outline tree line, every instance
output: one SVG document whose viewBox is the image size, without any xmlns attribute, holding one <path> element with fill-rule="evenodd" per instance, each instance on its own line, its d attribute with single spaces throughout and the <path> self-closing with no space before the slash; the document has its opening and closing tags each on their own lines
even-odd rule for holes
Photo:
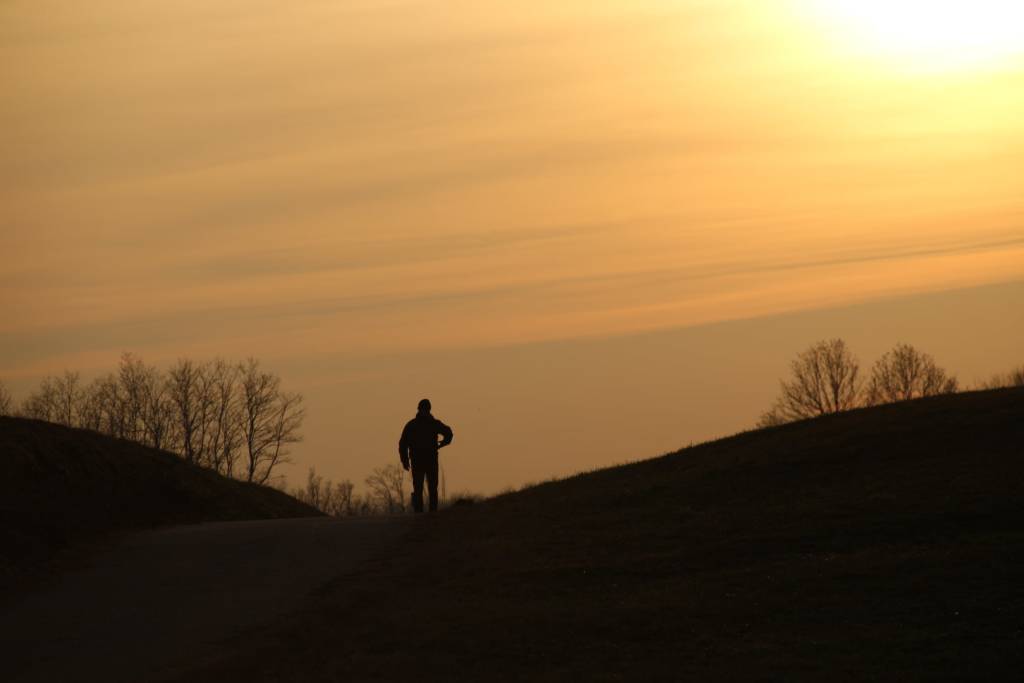
<svg viewBox="0 0 1024 683">
<path fill-rule="evenodd" d="M 219 359 L 203 363 L 181 358 L 164 372 L 133 354 L 124 353 L 116 370 L 84 383 L 79 372 L 65 371 L 63 375 L 47 377 L 16 409 L 8 392 L 0 383 L 0 414 L 11 414 L 90 430 L 175 453 L 191 463 L 212 469 L 225 476 L 261 484 L 269 483 L 276 468 L 289 461 L 289 446 L 300 441 L 304 412 L 302 394 L 283 391 L 280 377 L 263 369 L 258 360 L 252 358 L 234 363 Z"/>
<path fill-rule="evenodd" d="M 406 473 L 397 463 L 375 468 L 364 481 L 366 492 L 360 495 L 351 481 L 347 479 L 337 482 L 326 480 L 313 468 L 309 469 L 305 485 L 288 491 L 292 496 L 318 509 L 326 514 L 338 517 L 363 516 L 389 514 L 399 514 L 411 511 L 408 494 Z M 465 491 L 452 494 L 450 498 L 445 490 L 443 469 L 440 494 L 442 508 L 451 505 L 464 505 L 482 500 L 483 496 Z"/>
<path fill-rule="evenodd" d="M 790 366 L 790 377 L 781 381 L 781 392 L 775 403 L 759 418 L 758 427 L 765 427 L 865 407 L 957 392 L 960 388 L 958 379 L 939 366 L 932 356 L 906 343 L 899 343 L 875 362 L 867 376 L 861 373 L 860 363 L 843 340 L 837 338 L 817 342 L 798 354 Z M 1008 386 L 1024 386 L 1024 365 L 1006 375 L 998 375 L 982 385 L 982 389 Z"/>
<path fill-rule="evenodd" d="M 346 479 L 336 483 L 317 474 L 315 468 L 309 468 L 305 485 L 290 491 L 291 495 L 301 501 L 318 509 L 326 514 L 338 517 L 404 513 L 408 512 L 405 471 L 396 464 L 391 464 L 375 468 L 365 480 L 367 491 L 363 496 L 355 492 L 355 486 L 350 480 Z"/>
</svg>

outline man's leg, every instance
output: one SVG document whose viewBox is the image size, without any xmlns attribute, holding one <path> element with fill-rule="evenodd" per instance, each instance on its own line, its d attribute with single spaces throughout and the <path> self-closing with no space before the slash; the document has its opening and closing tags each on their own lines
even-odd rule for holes
<svg viewBox="0 0 1024 683">
<path fill-rule="evenodd" d="M 429 505 L 432 512 L 438 510 L 438 476 L 439 464 L 437 454 L 433 454 L 428 461 L 425 472 L 429 489 Z"/>
<path fill-rule="evenodd" d="M 414 456 L 411 459 L 411 468 L 413 485 L 412 500 L 412 505 L 414 512 L 423 512 L 423 484 L 425 472 L 424 464 L 421 459 Z"/>
</svg>

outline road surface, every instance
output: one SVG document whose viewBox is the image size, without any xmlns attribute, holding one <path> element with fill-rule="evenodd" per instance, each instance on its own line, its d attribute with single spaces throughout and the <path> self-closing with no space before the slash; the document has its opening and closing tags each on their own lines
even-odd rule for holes
<svg viewBox="0 0 1024 683">
<path fill-rule="evenodd" d="M 65 575 L 50 585 L 3 608 L 0 614 L 1 679 L 13 683 L 94 681 L 135 683 L 178 678 L 230 651 L 230 640 L 253 628 L 266 625 L 301 607 L 312 592 L 333 578 L 354 570 L 364 561 L 398 541 L 408 522 L 402 519 L 348 519 L 312 518 L 190 525 L 134 534 L 91 560 L 89 566 Z"/>
</svg>

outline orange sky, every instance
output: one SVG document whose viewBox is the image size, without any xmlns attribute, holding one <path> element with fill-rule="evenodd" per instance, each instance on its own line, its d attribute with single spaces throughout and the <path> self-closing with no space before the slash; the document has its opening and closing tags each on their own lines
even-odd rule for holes
<svg viewBox="0 0 1024 683">
<path fill-rule="evenodd" d="M 632 338 L 634 345 L 600 357 L 610 380 L 629 385 L 643 333 L 701 327 L 724 321 L 833 309 L 935 292 L 970 291 L 988 326 L 1008 317 L 1021 334 L 1020 289 L 979 286 L 1024 280 L 1024 182 L 1018 168 L 1024 145 L 1024 67 L 1020 50 L 983 51 L 999 58 L 968 62 L 951 58 L 976 44 L 894 51 L 834 10 L 838 0 L 528 2 L 391 0 L 262 2 L 250 0 L 18 0 L 0 5 L 0 219 L 0 377 L 22 393 L 43 375 L 70 367 L 89 373 L 112 366 L 123 349 L 161 364 L 179 356 L 260 356 L 309 398 L 308 441 L 295 455 L 331 475 L 362 479 L 390 441 L 346 421 L 367 392 L 389 387 L 368 423 L 380 432 L 425 393 L 445 390 L 458 406 L 480 392 L 471 373 L 454 386 L 439 372 L 405 386 L 395 368 L 413 359 L 488 358 L 487 401 L 497 400 L 503 381 L 543 393 L 545 383 L 517 384 L 525 368 L 502 359 L 516 347 L 557 382 L 589 386 L 594 368 L 576 367 L 559 350 Z M 507 465 L 517 448 L 492 437 L 465 484 L 486 489 L 648 453 L 625 444 L 594 445 L 571 428 L 587 395 L 551 390 L 545 410 L 518 416 L 516 426 L 545 435 L 529 468 Z M 758 396 L 721 400 L 696 425 L 648 422 L 666 396 L 644 390 L 623 428 L 659 434 L 636 448 L 667 448 L 749 424 L 774 388 L 786 356 L 818 337 L 792 334 L 784 350 L 759 346 Z M 925 348 L 993 347 L 956 370 L 982 375 L 1022 361 L 992 341 L 993 330 L 924 326 L 911 341 Z M 443 417 L 481 434 L 504 432 L 499 413 L 477 421 L 438 408 Z M 726 375 L 739 358 L 719 353 L 713 362 Z M 885 305 L 878 303 L 870 327 L 884 326 Z M 356 452 L 334 451 L 334 434 Z M 715 336 L 685 337 L 697 348 Z M 877 336 L 879 348 L 901 341 Z"/>
</svg>

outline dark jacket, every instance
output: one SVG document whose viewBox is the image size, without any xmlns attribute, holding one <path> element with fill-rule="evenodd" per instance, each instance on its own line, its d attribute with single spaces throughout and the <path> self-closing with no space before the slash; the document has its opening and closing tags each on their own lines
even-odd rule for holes
<svg viewBox="0 0 1024 683">
<path fill-rule="evenodd" d="M 407 423 L 403 430 L 399 443 L 399 453 L 404 463 L 409 456 L 436 455 L 439 448 L 450 444 L 453 439 L 453 432 L 448 426 L 435 418 L 429 413 L 419 413 L 415 418 Z M 439 436 L 443 439 L 438 441 Z"/>
</svg>

